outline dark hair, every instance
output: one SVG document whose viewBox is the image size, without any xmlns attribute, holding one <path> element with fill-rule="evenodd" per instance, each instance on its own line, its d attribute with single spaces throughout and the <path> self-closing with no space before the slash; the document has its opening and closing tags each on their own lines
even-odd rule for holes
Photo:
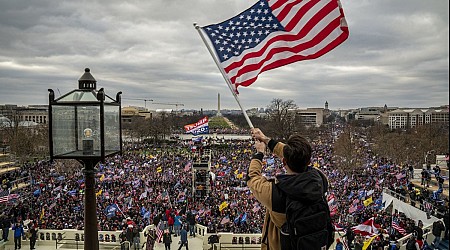
<svg viewBox="0 0 450 250">
<path fill-rule="evenodd" d="M 287 164 L 292 171 L 299 173 L 305 172 L 307 167 L 310 162 L 311 155 L 312 153 L 312 149 L 310 143 L 303 137 L 299 135 L 291 135 L 283 149 L 283 155 L 285 159 Z"/>
</svg>

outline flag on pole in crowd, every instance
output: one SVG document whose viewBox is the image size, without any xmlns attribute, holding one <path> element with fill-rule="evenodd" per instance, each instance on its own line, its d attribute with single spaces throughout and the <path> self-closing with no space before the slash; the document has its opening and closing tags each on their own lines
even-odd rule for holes
<svg viewBox="0 0 450 250">
<path fill-rule="evenodd" d="M 332 50 L 347 39 L 349 34 L 347 25 L 341 5 L 340 0 L 303 1 L 261 0 L 245 11 L 223 22 L 202 27 L 201 30 L 206 33 L 214 50 L 221 69 L 231 83 L 237 94 L 237 86 L 248 86 L 255 81 L 260 73 L 298 61 L 318 58 Z"/>
<path fill-rule="evenodd" d="M 377 236 L 378 236 L 378 234 L 371 237 L 372 238 L 365 240 L 367 241 L 364 241 L 363 245 L 362 250 L 366 250 Z"/>
<path fill-rule="evenodd" d="M 161 173 L 162 171 L 162 167 L 160 166 L 156 169 L 157 173 Z"/>
<path fill-rule="evenodd" d="M 102 193 L 103 192 L 101 188 L 96 194 L 96 197 L 100 196 Z"/>
<path fill-rule="evenodd" d="M 41 189 L 38 189 L 34 191 L 33 194 L 34 197 L 37 197 L 41 195 Z"/>
<path fill-rule="evenodd" d="M 192 138 L 192 142 L 201 142 L 203 140 L 203 136 L 197 136 Z"/>
<path fill-rule="evenodd" d="M 372 196 L 367 199 L 363 201 L 364 206 L 366 207 L 373 203 L 373 199 Z"/>
<path fill-rule="evenodd" d="M 184 133 L 189 134 L 195 135 L 204 134 L 209 134 L 209 132 L 208 117 L 206 116 L 202 118 L 197 122 L 192 124 L 185 125 L 184 128 L 186 132 Z"/>
<path fill-rule="evenodd" d="M 10 201 L 16 199 L 17 199 L 21 196 L 18 194 L 14 193 L 10 193 L 8 197 L 9 202 Z"/>
<path fill-rule="evenodd" d="M 223 202 L 219 205 L 219 211 L 221 211 L 227 207 L 228 207 L 228 203 L 225 201 Z"/>
<path fill-rule="evenodd" d="M 246 223 L 247 219 L 247 213 L 245 212 L 241 219 L 241 223 Z"/>
<path fill-rule="evenodd" d="M 352 204 L 348 210 L 349 213 L 352 214 L 357 211 L 357 204 L 353 204 L 353 206 Z"/>
<path fill-rule="evenodd" d="M 163 234 L 163 230 L 161 228 L 162 226 L 161 225 L 162 221 L 160 221 L 157 226 L 156 229 L 156 237 L 157 235 L 156 242 L 158 242 L 158 244 L 161 240 Z"/>
<path fill-rule="evenodd" d="M 189 162 L 185 165 L 184 170 L 186 172 L 188 172 L 190 170 L 191 166 L 191 164 L 193 163 Z"/>
<path fill-rule="evenodd" d="M 360 224 L 351 228 L 355 233 L 355 234 L 359 234 L 364 237 L 367 236 L 372 236 L 378 234 L 378 228 L 380 228 L 380 225 L 376 224 L 373 217 L 372 217 L 361 224 Z"/>
<path fill-rule="evenodd" d="M 100 183 L 101 182 L 105 179 L 105 175 L 103 173 L 99 179 Z"/>
<path fill-rule="evenodd" d="M 139 198 L 139 200 L 146 198 L 147 198 L 148 192 L 147 194 L 147 190 L 141 194 Z"/>
<path fill-rule="evenodd" d="M 5 189 L 1 191 L 0 194 L 0 203 L 7 202 L 8 202 L 10 193 L 10 189 Z"/>
<path fill-rule="evenodd" d="M 234 220 L 234 223 L 237 224 L 238 224 L 240 220 L 241 214 L 237 214 L 237 215 Z"/>
<path fill-rule="evenodd" d="M 407 234 L 405 229 L 400 226 L 395 220 L 392 220 L 392 228 L 393 228 L 399 232 L 400 234 L 405 235 Z"/>
<path fill-rule="evenodd" d="M 327 199 L 330 212 L 330 215 L 333 216 L 338 212 L 338 207 L 335 195 L 333 194 L 335 193 L 330 193 L 332 194 L 328 195 Z"/>
<path fill-rule="evenodd" d="M 43 221 L 43 218 L 45 214 L 45 211 L 44 206 L 41 211 L 40 218 L 41 221 Z"/>
<path fill-rule="evenodd" d="M 228 215 L 226 216 L 221 220 L 220 224 L 222 225 L 230 222 L 229 216 Z"/>
<path fill-rule="evenodd" d="M 110 218 L 116 215 L 116 211 L 119 209 L 116 203 L 108 205 L 105 209 L 104 212 L 108 218 Z"/>
</svg>

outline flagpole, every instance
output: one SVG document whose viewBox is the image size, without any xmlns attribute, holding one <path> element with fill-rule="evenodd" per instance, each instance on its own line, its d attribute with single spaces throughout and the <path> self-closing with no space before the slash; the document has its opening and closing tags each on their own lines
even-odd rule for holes
<svg viewBox="0 0 450 250">
<path fill-rule="evenodd" d="M 118 204 L 116 203 L 115 203 L 117 207 L 123 216 L 125 218 L 126 218 L 125 214 L 123 212 L 120 208 Z"/>
<path fill-rule="evenodd" d="M 198 23 L 193 23 L 193 24 L 195 28 L 198 32 L 202 40 L 207 48 L 213 59 L 216 65 L 221 73 L 231 92 L 242 111 L 243 114 L 250 128 L 254 128 L 254 127 L 245 110 L 241 104 L 239 99 L 236 93 L 233 89 L 232 84 L 229 79 L 226 75 L 223 68 L 221 67 L 220 63 L 217 58 L 217 57 L 209 45 L 202 31 L 201 27 L 196 24 Z"/>
</svg>

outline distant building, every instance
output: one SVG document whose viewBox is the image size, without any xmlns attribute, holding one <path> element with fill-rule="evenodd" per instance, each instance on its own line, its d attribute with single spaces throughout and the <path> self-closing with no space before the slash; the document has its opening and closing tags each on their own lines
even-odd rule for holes
<svg viewBox="0 0 450 250">
<path fill-rule="evenodd" d="M 13 122 L 15 121 L 24 124 L 48 124 L 48 105 L 38 105 L 22 106 L 12 105 L 6 104 L 8 105 L 0 105 L 0 114 L 8 119 Z"/>
<path fill-rule="evenodd" d="M 442 106 L 444 107 L 423 109 L 417 108 L 407 108 L 397 109 L 393 111 L 388 112 L 388 124 L 390 129 L 402 129 L 413 128 L 421 125 L 433 123 L 449 123 L 449 113 L 448 106 Z"/>
<path fill-rule="evenodd" d="M 325 117 L 329 112 L 323 108 L 308 108 L 304 109 L 297 109 L 295 110 L 296 120 L 300 122 L 300 124 L 304 125 L 305 126 L 310 127 L 314 126 L 317 127 L 321 126 L 324 122 Z"/>
<path fill-rule="evenodd" d="M 141 107 L 138 107 L 130 106 L 128 107 L 122 107 L 121 111 L 122 123 L 125 124 L 130 123 L 135 119 L 151 119 L 153 116 L 154 110 L 153 112 Z"/>
</svg>

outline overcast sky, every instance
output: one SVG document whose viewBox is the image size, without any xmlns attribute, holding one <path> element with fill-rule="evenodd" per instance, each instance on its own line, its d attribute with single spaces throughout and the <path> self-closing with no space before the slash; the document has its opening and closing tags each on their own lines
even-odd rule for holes
<svg viewBox="0 0 450 250">
<path fill-rule="evenodd" d="M 215 109 L 217 105 L 217 94 L 221 94 L 221 108 L 240 109 L 193 25 L 195 21 L 201 26 L 224 21 L 252 5 L 257 1 L 231 0 L 99 0 L 95 1 L 27 0 L 0 0 L 0 104 L 16 104 L 21 105 L 48 104 L 48 88 L 54 89 L 57 97 L 78 87 L 78 80 L 86 67 L 90 68 L 99 88 L 104 87 L 107 94 L 114 96 L 119 91 L 123 92 L 123 106 L 135 105 L 144 106 L 144 101 L 132 99 L 151 99 L 160 103 L 182 103 L 186 109 Z M 341 0 L 351 35 L 345 42 L 329 53 L 315 60 L 302 61 L 262 73 L 252 86 L 239 88 L 241 102 L 244 108 L 266 107 L 273 98 L 292 99 L 299 107 L 323 107 L 326 100 L 332 110 L 372 106 L 425 107 L 449 104 L 449 0 Z M 152 104 L 147 102 L 147 108 L 176 108 L 170 105 Z"/>
</svg>

